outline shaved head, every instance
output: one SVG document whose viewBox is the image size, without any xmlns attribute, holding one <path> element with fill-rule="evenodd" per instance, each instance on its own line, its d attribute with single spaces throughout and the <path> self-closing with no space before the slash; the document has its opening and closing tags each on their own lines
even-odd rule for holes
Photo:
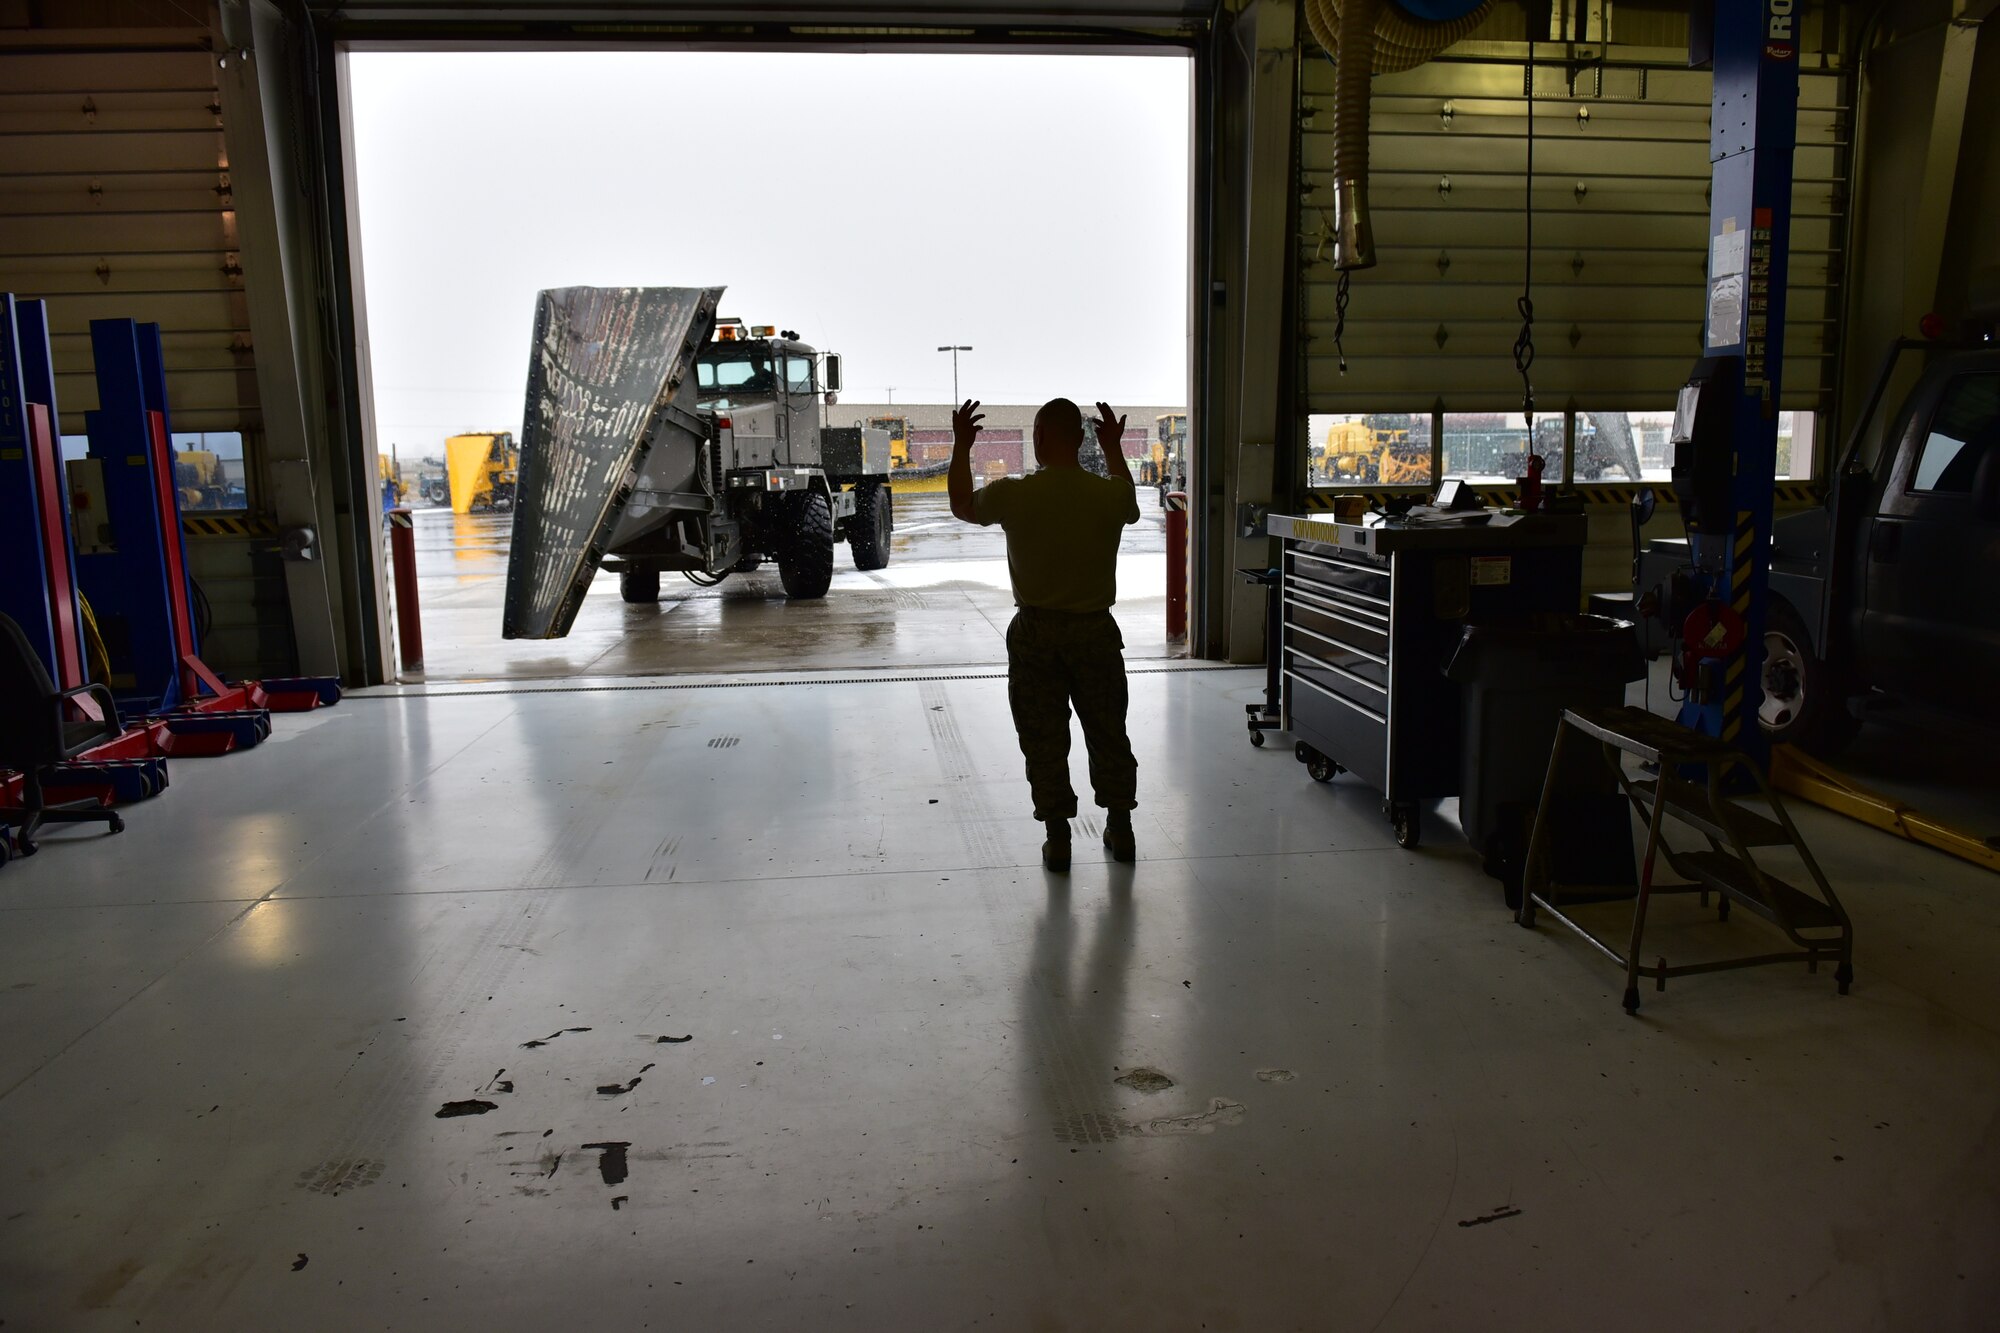
<svg viewBox="0 0 2000 1333">
<path fill-rule="evenodd" d="M 1035 417 L 1035 429 L 1052 445 L 1061 448 L 1081 446 L 1083 438 L 1083 416 L 1077 404 L 1066 398 L 1055 398 L 1044 404 Z"/>
</svg>

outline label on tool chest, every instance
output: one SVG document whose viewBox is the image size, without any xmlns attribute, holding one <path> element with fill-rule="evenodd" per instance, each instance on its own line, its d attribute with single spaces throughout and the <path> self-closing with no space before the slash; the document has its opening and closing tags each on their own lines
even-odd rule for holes
<svg viewBox="0 0 2000 1333">
<path fill-rule="evenodd" d="M 1512 557 L 1503 555 L 1471 556 L 1470 563 L 1470 581 L 1473 586 L 1503 586 L 1511 584 Z"/>
</svg>

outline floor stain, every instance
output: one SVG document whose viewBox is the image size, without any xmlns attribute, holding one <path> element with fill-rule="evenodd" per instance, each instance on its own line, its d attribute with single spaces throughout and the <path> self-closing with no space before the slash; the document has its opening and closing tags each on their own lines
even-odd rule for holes
<svg viewBox="0 0 2000 1333">
<path fill-rule="evenodd" d="M 693 1041 L 692 1033 L 678 1037 L 662 1035 L 652 1038 L 655 1044 L 679 1044 Z"/>
<path fill-rule="evenodd" d="M 307 1265 L 309 1261 L 306 1253 L 300 1252 L 290 1267 L 292 1271 L 296 1272 L 304 1269 Z"/>
<path fill-rule="evenodd" d="M 1276 1083 L 1293 1081 L 1296 1076 L 1292 1070 L 1278 1068 L 1270 1068 L 1255 1070 L 1255 1075 L 1258 1080 L 1268 1083 Z"/>
<path fill-rule="evenodd" d="M 1220 1097 L 1212 1098 L 1207 1111 L 1130 1123 L 1126 1128 L 1126 1133 L 1143 1136 L 1165 1136 L 1209 1133 L 1219 1127 L 1232 1126 L 1241 1122 L 1248 1109 L 1241 1103 Z"/>
<path fill-rule="evenodd" d="M 629 1201 L 629 1196 L 622 1195 L 612 1197 L 611 1204 L 614 1211 L 618 1211 L 621 1204 Z"/>
<path fill-rule="evenodd" d="M 79 1295 L 78 1306 L 83 1309 L 100 1309 L 108 1307 L 123 1288 L 141 1271 L 142 1265 L 134 1260 L 126 1259 L 108 1272 L 101 1276 Z"/>
<path fill-rule="evenodd" d="M 1142 1093 L 1159 1093 L 1175 1086 L 1172 1079 L 1160 1071 L 1147 1067 L 1137 1067 L 1112 1080 L 1118 1084 Z"/>
<path fill-rule="evenodd" d="M 599 1151 L 599 1169 L 602 1180 L 609 1187 L 623 1182 L 628 1177 L 627 1152 L 631 1145 L 629 1141 L 612 1141 L 610 1142 L 588 1143 L 581 1146 L 587 1150 Z"/>
<path fill-rule="evenodd" d="M 525 1049 L 531 1049 L 547 1045 L 566 1033 L 580 1033 L 592 1031 L 590 1027 L 569 1027 L 555 1032 L 544 1038 L 531 1040 L 521 1043 L 521 1047 Z"/>
<path fill-rule="evenodd" d="M 1503 1205 L 1486 1214 L 1474 1218 L 1459 1221 L 1457 1225 L 1462 1228 L 1466 1228 L 1483 1225 L 1521 1215 L 1522 1210 L 1511 1206 Z"/>
<path fill-rule="evenodd" d="M 484 1114 L 498 1108 L 496 1103 L 480 1099 L 469 1099 L 457 1101 L 449 1101 L 443 1104 L 435 1114 L 435 1118 L 450 1118 Z"/>
<path fill-rule="evenodd" d="M 619 1084 L 615 1083 L 597 1086 L 596 1091 L 599 1095 L 612 1096 L 618 1096 L 630 1092 L 643 1080 L 638 1076 L 634 1076 L 626 1084 Z"/>
</svg>

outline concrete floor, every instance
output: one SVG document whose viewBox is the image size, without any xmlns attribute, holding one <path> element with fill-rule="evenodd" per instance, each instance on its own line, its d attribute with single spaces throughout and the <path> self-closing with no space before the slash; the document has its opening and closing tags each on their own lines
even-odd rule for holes
<svg viewBox="0 0 2000 1333">
<path fill-rule="evenodd" d="M 999 680 L 886 679 L 872 684 L 353 697 L 325 713 L 285 718 L 260 750 L 173 766 L 174 787 L 115 837 L 60 831 L 0 882 L 0 1318 L 8 1329 L 621 1329 L 1961 1329 L 1994 1327 L 2000 1254 L 2000 898 L 1989 875 L 1808 809 L 1798 815 L 1858 923 L 1857 985 L 1840 999 L 1829 976 L 1776 968 L 1684 980 L 1627 1019 L 1611 971 L 1563 933 L 1517 929 L 1442 816 L 1417 852 L 1394 847 L 1372 794 L 1345 779 L 1315 787 L 1284 748 L 1250 749 L 1240 721 L 1256 672 L 1169 669 L 1133 677 L 1142 788 L 1137 867 L 1107 866 L 1086 840 L 1067 879 L 1043 874 Z M 1677 901 L 1660 944 L 1762 937 L 1754 920 L 1718 926 Z"/>
<path fill-rule="evenodd" d="M 658 605 L 623 604 L 614 574 L 599 573 L 569 636 L 559 640 L 508 641 L 500 633 L 512 515 L 455 515 L 444 509 L 417 509 L 415 533 L 426 681 L 551 679 L 830 669 L 848 671 L 992 664 L 1005 660 L 1004 631 L 1013 610 L 1002 532 L 955 521 L 943 492 L 896 495 L 897 529 L 888 568 L 866 573 L 855 570 L 844 544 L 836 550 L 836 579 L 824 600 L 786 601 L 774 565 L 705 590 L 669 573 Z M 1118 611 L 1131 658 L 1163 658 L 1179 654 L 1166 640 L 1164 522 L 1156 489 L 1140 487 L 1141 521 L 1128 530 L 1121 547 Z"/>
</svg>

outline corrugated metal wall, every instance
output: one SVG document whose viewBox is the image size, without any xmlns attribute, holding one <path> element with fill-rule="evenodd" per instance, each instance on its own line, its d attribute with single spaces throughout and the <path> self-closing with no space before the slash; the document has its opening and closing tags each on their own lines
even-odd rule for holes
<svg viewBox="0 0 2000 1333">
<path fill-rule="evenodd" d="M 259 507 L 261 426 L 216 78 L 207 27 L 38 29 L 0 32 L 0 290 L 47 299 L 63 433 L 80 435 L 97 400 L 89 340 L 90 320 L 124 316 L 161 324 L 171 417 L 177 432 L 242 432 L 251 509 Z M 190 536 L 190 562 L 214 616 L 203 650 L 214 666 L 234 674 L 269 674 L 288 670 L 293 657 L 283 582 L 267 536 Z"/>
<path fill-rule="evenodd" d="M 1513 360 L 1527 229 L 1523 180 L 1528 154 L 1525 43 L 1466 43 L 1439 61 L 1374 80 L 1371 187 L 1379 265 L 1353 275 L 1344 338 L 1349 371 L 1341 375 L 1334 343 L 1337 277 L 1325 231 L 1332 200 L 1332 63 L 1316 46 L 1302 59 L 1299 170 L 1301 417 L 1313 412 L 1430 411 L 1441 397 L 1446 411 L 1518 410 L 1522 393 Z M 1539 410 L 1665 408 L 1701 349 L 1707 225 L 1709 74 L 1676 65 L 1673 49 L 1609 45 L 1602 59 L 1562 66 L 1563 47 L 1544 43 L 1539 50 L 1535 83 L 1534 284 L 1537 402 Z M 1836 71 L 1802 69 L 1783 401 L 1787 408 L 1824 410 L 1833 386 L 1848 115 Z"/>
</svg>

